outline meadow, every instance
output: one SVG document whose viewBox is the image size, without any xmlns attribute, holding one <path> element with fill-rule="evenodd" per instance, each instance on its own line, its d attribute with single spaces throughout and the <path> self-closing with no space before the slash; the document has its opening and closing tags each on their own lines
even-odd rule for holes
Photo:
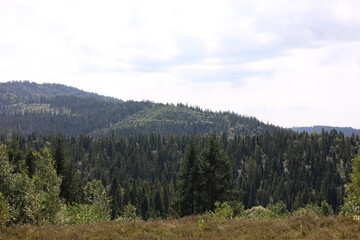
<svg viewBox="0 0 360 240">
<path fill-rule="evenodd" d="M 170 239 L 174 240 L 179 239 L 317 239 L 360 239 L 360 223 L 348 217 L 340 217 L 294 216 L 283 218 L 252 219 L 243 217 L 234 219 L 216 218 L 206 215 L 200 215 L 171 220 L 137 221 L 117 222 L 111 221 L 93 224 L 85 224 L 66 226 L 39 226 L 29 225 L 13 226 L 0 229 L 0 239 L 66 239 L 72 240 L 79 239 Z"/>
</svg>

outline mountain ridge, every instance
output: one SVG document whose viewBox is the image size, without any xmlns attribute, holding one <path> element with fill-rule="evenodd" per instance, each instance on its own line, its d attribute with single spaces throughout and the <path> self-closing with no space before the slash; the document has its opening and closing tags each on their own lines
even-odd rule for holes
<svg viewBox="0 0 360 240">
<path fill-rule="evenodd" d="M 329 132 L 333 130 L 335 130 L 338 132 L 342 132 L 344 135 L 349 137 L 353 135 L 352 134 L 356 135 L 360 135 L 360 129 L 358 129 L 350 127 L 341 127 L 321 125 L 313 125 L 315 126 L 305 127 L 295 127 L 291 128 L 293 131 L 298 132 L 306 132 L 311 134 L 312 133 L 322 133 L 320 132 L 325 131 Z"/>
<path fill-rule="evenodd" d="M 255 118 L 229 112 L 216 112 L 195 107 L 190 107 L 183 104 L 165 104 L 146 101 L 139 102 L 135 101 L 124 101 L 117 99 L 86 92 L 78 89 L 59 84 L 41 84 L 17 81 L 0 83 L 0 110 L 0 131 L 9 134 L 29 134 L 36 132 L 45 135 L 54 135 L 59 133 L 70 136 L 88 135 L 101 136 L 114 134 L 121 135 L 132 135 L 140 133 L 156 133 L 164 135 L 172 134 L 179 135 L 206 135 L 212 133 L 220 134 L 225 133 L 230 136 L 241 135 L 253 135 L 282 128 L 264 123 Z"/>
</svg>

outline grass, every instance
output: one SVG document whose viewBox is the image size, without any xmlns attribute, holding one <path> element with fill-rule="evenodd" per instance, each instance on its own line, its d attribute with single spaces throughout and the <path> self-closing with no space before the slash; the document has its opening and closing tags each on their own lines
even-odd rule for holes
<svg viewBox="0 0 360 240">
<path fill-rule="evenodd" d="M 306 216 L 296 217 L 292 217 L 284 219 L 249 219 L 245 218 L 225 219 L 213 218 L 209 216 L 193 216 L 175 220 L 168 220 L 125 222 L 107 222 L 96 224 L 79 225 L 69 226 L 47 226 L 43 227 L 26 225 L 20 226 L 13 226 L 0 229 L 0 239 L 93 239 L 169 239 L 173 240 L 180 239 L 318 239 L 360 239 L 360 223 L 349 218 L 341 217 L 322 217 L 324 218 Z"/>
</svg>

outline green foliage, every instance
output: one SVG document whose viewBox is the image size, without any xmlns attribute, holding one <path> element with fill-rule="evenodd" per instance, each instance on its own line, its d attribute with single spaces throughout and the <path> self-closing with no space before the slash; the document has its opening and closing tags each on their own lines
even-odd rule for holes
<svg viewBox="0 0 360 240">
<path fill-rule="evenodd" d="M 135 206 L 131 204 L 126 204 L 124 208 L 121 216 L 117 217 L 116 220 L 117 221 L 135 221 L 141 219 L 137 216 L 136 211 L 137 210 Z"/>
<path fill-rule="evenodd" d="M 201 232 L 203 231 L 205 223 L 205 219 L 203 217 L 199 217 L 201 218 L 198 218 L 197 223 L 197 230 Z"/>
<path fill-rule="evenodd" d="M 267 218 L 271 218 L 275 217 L 275 215 L 272 211 L 268 209 L 263 207 L 264 206 L 255 206 L 250 209 L 245 210 L 244 215 L 245 217 L 250 218 L 262 219 Z"/>
<path fill-rule="evenodd" d="M 2 227 L 7 225 L 10 219 L 10 207 L 2 193 L 0 191 L 0 227 Z"/>
<path fill-rule="evenodd" d="M 292 213 L 293 216 L 305 216 L 316 217 L 320 217 L 324 215 L 322 209 L 318 205 L 314 204 L 307 204 L 305 207 L 299 208 Z"/>
<path fill-rule="evenodd" d="M 348 216 L 360 216 L 360 155 L 359 155 L 352 159 L 351 164 L 352 170 L 350 176 L 350 181 L 346 186 L 346 196 L 344 200 L 344 204 L 341 210 L 341 214 Z"/>
<path fill-rule="evenodd" d="M 346 216 L 356 216 L 354 217 L 360 216 L 360 202 L 358 202 L 355 198 L 353 199 L 349 199 L 349 197 L 347 197 L 343 206 L 342 207 L 340 214 Z"/>
<path fill-rule="evenodd" d="M 232 181 L 232 166 L 230 161 L 228 157 L 224 151 L 221 147 L 219 142 L 215 135 L 211 135 L 208 141 L 207 146 L 203 152 L 201 158 L 202 156 L 203 165 L 201 170 L 204 176 L 204 191 L 202 192 L 205 210 L 212 210 L 216 201 L 225 201 L 229 198 L 230 188 Z"/>
<path fill-rule="evenodd" d="M 206 135 L 214 132 L 219 135 L 225 132 L 231 136 L 238 135 L 252 135 L 274 130 L 278 128 L 264 123 L 255 118 L 243 116 L 230 112 L 214 112 L 207 110 L 203 110 L 198 107 L 190 107 L 183 104 L 174 105 L 170 104 L 159 104 L 146 101 L 141 102 L 131 101 L 124 102 L 120 100 L 81 91 L 77 89 L 57 84 L 39 84 L 27 82 L 0 83 L 0 105 L 1 109 L 0 116 L 0 129 L 5 129 L 8 134 L 30 134 L 34 132 L 47 136 L 61 133 L 68 136 L 76 136 L 92 134 L 96 135 L 111 136 L 112 134 L 130 136 L 138 134 L 151 134 L 158 133 L 164 135 L 174 134 L 179 135 L 189 134 L 194 135 Z"/>
<path fill-rule="evenodd" d="M 229 196 L 232 178 L 231 173 L 231 164 L 226 154 L 221 147 L 215 135 L 211 135 L 207 141 L 207 146 L 204 148 L 200 157 L 198 157 L 194 141 L 190 141 L 190 145 L 182 162 L 179 177 L 179 197 L 180 211 L 183 216 L 198 213 L 202 213 L 213 210 L 216 202 L 226 201 Z"/>
<path fill-rule="evenodd" d="M 239 201 L 229 201 L 228 203 L 231 208 L 233 212 L 233 216 L 235 217 L 239 217 L 244 215 L 245 209 L 245 207 L 243 203 Z"/>
<path fill-rule="evenodd" d="M 267 206 L 267 209 L 271 211 L 274 215 L 274 216 L 279 217 L 286 217 L 290 214 L 285 203 L 281 202 L 279 202 L 275 204 L 271 204 Z"/>
<path fill-rule="evenodd" d="M 73 224 L 94 223 L 101 222 L 109 220 L 109 218 L 105 215 L 99 211 L 99 210 L 98 206 L 91 204 L 83 204 L 73 203 L 75 204 L 67 205 L 66 208 L 64 222 L 66 224 L 72 225 Z"/>
<path fill-rule="evenodd" d="M 110 217 L 110 200 L 111 200 L 108 196 L 105 188 L 100 180 L 91 180 L 93 181 L 87 183 L 84 189 L 85 196 L 85 200 L 91 205 L 91 211 L 97 221 L 104 221 L 109 219 Z"/>
<path fill-rule="evenodd" d="M 7 147 L 4 145 L 0 145 L 0 191 L 3 195 L 4 200 L 7 204 L 10 210 L 10 215 L 7 222 L 10 224 L 17 223 L 23 223 L 27 221 L 27 217 L 25 211 L 28 204 L 26 198 L 31 182 L 26 173 L 20 172 L 20 173 L 15 171 L 15 166 L 9 161 L 7 151 Z"/>
<path fill-rule="evenodd" d="M 114 136 L 107 138 L 95 138 L 84 136 L 77 138 L 64 137 L 60 146 L 56 138 L 33 135 L 26 137 L 14 136 L 15 140 L 0 136 L 0 140 L 8 145 L 0 147 L 0 189 L 10 209 L 10 217 L 6 224 L 17 224 L 30 223 L 45 224 L 50 223 L 49 218 L 41 214 L 49 196 L 47 186 L 57 185 L 56 181 L 50 184 L 54 171 L 44 171 L 41 148 L 46 144 L 51 147 L 55 160 L 63 159 L 76 175 L 55 172 L 65 182 L 74 183 L 72 176 L 77 176 L 77 187 L 67 193 L 70 200 L 76 194 L 77 203 L 84 203 L 90 206 L 82 206 L 77 208 L 89 209 L 94 204 L 93 196 L 102 194 L 90 194 L 95 188 L 89 188 L 85 198 L 82 190 L 86 184 L 94 179 L 101 179 L 102 186 L 109 186 L 108 197 L 112 198 L 110 207 L 113 212 L 112 218 L 122 215 L 122 211 L 127 204 L 131 204 L 137 209 L 136 214 L 146 219 L 166 218 L 201 213 L 215 209 L 214 203 L 227 201 L 233 210 L 235 216 L 244 215 L 244 207 L 242 201 L 248 210 L 257 205 L 266 206 L 276 217 L 284 215 L 285 206 L 268 204 L 284 201 L 289 209 L 296 209 L 309 203 L 316 203 L 320 209 L 319 215 L 332 214 L 332 209 L 337 213 L 344 193 L 343 184 L 350 172 L 350 158 L 358 153 L 359 137 L 347 138 L 336 132 L 316 134 L 295 134 L 284 130 L 257 136 L 238 136 L 230 139 L 226 134 L 215 138 L 215 144 L 210 148 L 210 137 L 194 137 L 196 162 L 193 166 L 184 168 L 190 146 L 190 136 L 137 135 L 132 137 Z M 213 159 L 219 159 L 220 151 L 228 158 L 230 165 L 230 181 L 213 181 L 221 175 L 215 172 L 222 170 L 215 165 Z M 62 223 L 67 210 L 61 206 L 51 221 L 55 223 Z M 351 212 L 355 212 L 358 205 L 355 201 L 346 201 L 343 209 L 352 207 Z M 175 197 L 184 197 L 182 207 L 176 208 Z M 192 174 L 183 176 L 183 183 L 177 177 L 179 170 Z M 221 185 L 230 188 L 219 194 Z M 70 204 L 72 201 L 61 199 L 60 203 Z M 61 163 L 57 161 L 59 169 L 65 169 Z M 25 170 L 19 163 L 23 162 L 25 157 Z M 302 209 L 303 213 L 298 214 L 308 214 L 309 210 Z M 106 212 L 105 208 L 99 207 L 100 212 Z M 9 150 L 14 161 L 9 160 Z M 58 204 L 58 197 L 54 197 L 56 205 Z M 105 187 L 100 187 L 104 194 Z M 95 209 L 87 211 L 95 213 Z M 73 210 L 83 212 L 88 210 Z"/>
<path fill-rule="evenodd" d="M 57 176 L 54 164 L 54 160 L 50 152 L 49 148 L 46 147 L 42 149 L 41 153 L 38 157 L 39 159 L 36 164 L 36 169 L 34 174 L 32 178 L 32 183 L 29 187 L 26 197 L 29 205 L 25 208 L 27 216 L 30 218 L 30 222 L 37 224 L 53 224 L 57 223 L 57 215 L 61 208 L 61 200 L 59 195 L 60 193 L 61 178 Z"/>
<path fill-rule="evenodd" d="M 211 216 L 218 218 L 226 218 L 228 219 L 233 217 L 234 216 L 234 212 L 232 208 L 231 207 L 228 202 L 222 202 L 222 203 L 217 201 L 216 203 L 215 201 L 215 208 L 213 212 L 212 211 Z"/>
<path fill-rule="evenodd" d="M 182 161 L 178 179 L 179 179 L 179 189 L 178 193 L 180 212 L 182 216 L 194 214 L 199 208 L 198 204 L 200 195 L 199 190 L 199 184 L 201 184 L 200 179 L 200 160 L 198 156 L 194 140 L 190 140 L 189 146 Z"/>
<path fill-rule="evenodd" d="M 320 207 L 321 211 L 323 216 L 329 216 L 334 215 L 334 212 L 332 208 L 326 201 L 322 201 Z"/>
</svg>

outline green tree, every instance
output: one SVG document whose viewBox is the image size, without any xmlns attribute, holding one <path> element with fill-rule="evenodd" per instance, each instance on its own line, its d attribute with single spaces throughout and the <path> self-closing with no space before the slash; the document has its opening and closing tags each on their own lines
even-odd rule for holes
<svg viewBox="0 0 360 240">
<path fill-rule="evenodd" d="M 120 215 L 123 202 L 122 191 L 120 186 L 116 178 L 114 178 L 111 183 L 110 187 L 110 191 L 109 194 L 111 198 L 111 218 L 114 219 L 118 216 Z"/>
<path fill-rule="evenodd" d="M 196 195 L 199 195 L 201 193 L 196 193 L 196 184 L 201 184 L 196 181 L 199 176 L 199 160 L 196 148 L 194 139 L 191 139 L 187 150 L 183 159 L 181 163 L 181 168 L 179 174 L 179 192 L 178 190 L 179 198 L 179 204 L 180 212 L 182 216 L 194 214 L 195 213 Z"/>
<path fill-rule="evenodd" d="M 9 160 L 7 149 L 6 145 L 0 145 L 0 193 L 2 193 L 2 203 L 4 208 L 4 212 L 5 216 L 7 205 L 11 210 L 10 215 L 6 217 L 6 222 L 10 224 L 19 223 L 25 223 L 27 220 L 25 209 L 27 205 L 26 197 L 31 182 L 29 178 L 26 173 L 20 172 L 16 172 L 15 167 Z"/>
<path fill-rule="evenodd" d="M 60 197 L 65 199 L 66 203 L 77 203 L 81 202 L 82 198 L 82 189 L 83 189 L 81 180 L 78 172 L 76 167 L 71 161 L 64 146 L 65 142 L 64 138 L 61 136 L 57 136 L 55 139 L 54 159 L 56 171 L 57 173 L 62 179 L 60 190 Z M 30 173 L 30 167 L 29 170 Z"/>
<path fill-rule="evenodd" d="M 227 156 L 221 147 L 215 135 L 211 135 L 208 140 L 207 146 L 203 151 L 200 157 L 198 157 L 194 141 L 191 141 L 181 166 L 181 170 L 179 176 L 179 204 L 181 215 L 186 215 L 213 210 L 217 201 L 222 202 L 226 201 L 229 196 L 231 185 L 231 181 L 232 177 L 231 172 L 231 163 Z"/>
<path fill-rule="evenodd" d="M 61 209 L 60 188 L 61 183 L 61 179 L 56 173 L 54 164 L 54 160 L 52 156 L 48 147 L 44 147 L 39 155 L 38 153 L 35 172 L 32 178 L 32 183 L 29 187 L 27 194 L 27 198 L 28 204 L 25 209 L 27 215 L 30 219 L 30 221 L 36 224 L 53 224 L 57 223 L 58 219 L 58 214 Z"/>
<path fill-rule="evenodd" d="M 229 195 L 231 189 L 232 171 L 231 163 L 228 157 L 221 147 L 215 135 L 211 135 L 209 138 L 207 148 L 203 151 L 202 156 L 203 168 L 202 172 L 204 175 L 205 185 L 203 190 L 204 202 L 204 211 L 213 210 L 215 206 L 214 203 L 217 202 L 222 202 L 226 201 Z"/>
<path fill-rule="evenodd" d="M 91 205 L 91 210 L 93 215 L 94 222 L 103 221 L 110 219 L 110 207 L 111 198 L 108 197 L 106 190 L 101 181 L 102 180 L 91 180 L 93 181 L 87 183 L 84 189 L 85 197 L 86 202 Z"/>
<path fill-rule="evenodd" d="M 351 166 L 352 170 L 350 174 L 350 182 L 346 184 L 345 189 L 346 187 L 346 196 L 344 200 L 344 204 L 342 208 L 341 213 L 345 215 L 353 215 L 360 216 L 360 155 L 357 156 L 351 160 Z"/>
</svg>

